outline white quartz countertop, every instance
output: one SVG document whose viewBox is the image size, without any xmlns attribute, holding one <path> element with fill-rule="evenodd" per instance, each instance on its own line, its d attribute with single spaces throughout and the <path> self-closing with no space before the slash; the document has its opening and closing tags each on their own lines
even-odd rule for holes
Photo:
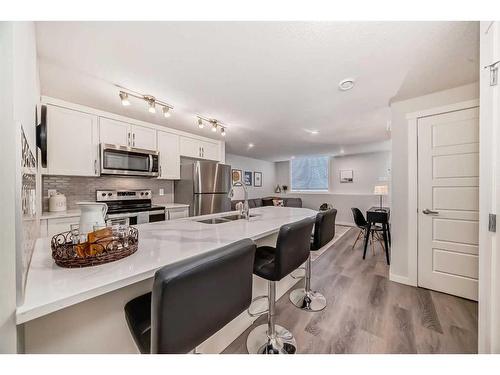
<svg viewBox="0 0 500 375">
<path fill-rule="evenodd" d="M 78 209 L 71 209 L 71 210 L 56 212 L 51 212 L 45 211 L 41 213 L 40 219 L 44 220 L 49 219 L 66 218 L 73 217 L 79 217 L 82 212 Z M 188 204 L 174 203 L 161 203 L 153 205 L 158 206 L 164 207 L 167 209 L 185 208 L 190 206 Z"/>
<path fill-rule="evenodd" d="M 161 267 L 213 250 L 244 238 L 258 239 L 277 232 L 282 225 L 317 215 L 315 211 L 304 208 L 274 207 L 261 207 L 249 210 L 251 214 L 256 215 L 248 220 L 239 220 L 218 224 L 206 224 L 195 221 L 205 218 L 229 215 L 227 213 L 170 221 L 165 221 L 138 225 L 139 235 L 139 246 L 137 252 L 126 258 L 107 264 L 85 268 L 73 269 L 62 268 L 56 265 L 51 257 L 50 239 L 44 238 L 37 240 L 27 277 L 24 303 L 17 308 L 17 323 L 20 324 L 64 308 L 149 278 Z"/>
</svg>

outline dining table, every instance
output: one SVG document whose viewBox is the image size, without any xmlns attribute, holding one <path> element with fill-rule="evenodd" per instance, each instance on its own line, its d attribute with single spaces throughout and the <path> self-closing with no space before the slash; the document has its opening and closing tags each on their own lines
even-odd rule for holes
<svg viewBox="0 0 500 375">
<path fill-rule="evenodd" d="M 366 220 L 368 224 L 367 229 L 365 232 L 365 237 L 363 258 L 364 260 L 366 255 L 369 239 L 371 234 L 375 229 L 373 228 L 379 227 L 383 234 L 384 244 L 384 249 L 385 251 L 387 264 L 390 265 L 390 255 L 389 251 L 391 244 L 390 221 L 390 207 L 379 207 L 371 207 L 367 210 L 366 215 Z"/>
</svg>

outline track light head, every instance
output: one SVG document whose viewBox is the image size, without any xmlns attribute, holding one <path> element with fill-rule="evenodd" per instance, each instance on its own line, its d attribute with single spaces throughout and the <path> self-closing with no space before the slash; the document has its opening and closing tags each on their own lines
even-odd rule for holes
<svg viewBox="0 0 500 375">
<path fill-rule="evenodd" d="M 120 91 L 119 96 L 121 100 L 121 102 L 123 106 L 129 106 L 130 104 L 130 102 L 128 98 L 128 94 L 122 91 Z"/>
<path fill-rule="evenodd" d="M 198 127 L 201 129 L 205 128 L 204 127 L 204 126 L 203 122 L 201 118 L 198 118 Z"/>
<path fill-rule="evenodd" d="M 145 94 L 144 99 L 148 104 L 149 107 L 148 110 L 151 113 L 156 113 L 156 99 L 153 97 Z"/>
<path fill-rule="evenodd" d="M 170 117 L 171 115 L 170 111 L 169 113 L 170 108 L 166 106 L 163 106 L 163 116 L 166 118 Z"/>
<path fill-rule="evenodd" d="M 215 121 L 213 122 L 212 123 L 212 129 L 211 127 L 212 132 L 216 132 L 217 130 L 217 122 Z"/>
<path fill-rule="evenodd" d="M 226 135 L 225 128 L 223 127 L 221 127 L 221 134 L 224 138 Z"/>
</svg>

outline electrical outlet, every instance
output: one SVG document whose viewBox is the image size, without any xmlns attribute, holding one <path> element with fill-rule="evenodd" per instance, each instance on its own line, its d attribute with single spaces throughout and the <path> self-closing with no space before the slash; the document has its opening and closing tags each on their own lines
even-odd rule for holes
<svg viewBox="0 0 500 375">
<path fill-rule="evenodd" d="M 164 190 L 165 189 L 161 188 L 159 190 L 159 195 L 162 196 L 164 195 Z"/>
<path fill-rule="evenodd" d="M 55 189 L 48 189 L 48 197 L 52 197 L 50 196 L 55 195 L 57 194 L 57 190 Z"/>
</svg>

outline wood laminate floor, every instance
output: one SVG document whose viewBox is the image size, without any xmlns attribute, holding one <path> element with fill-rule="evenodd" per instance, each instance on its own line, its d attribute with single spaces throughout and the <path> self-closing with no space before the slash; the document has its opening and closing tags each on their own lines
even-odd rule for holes
<svg viewBox="0 0 500 375">
<path fill-rule="evenodd" d="M 327 307 L 323 311 L 314 313 L 301 311 L 289 302 L 289 292 L 277 301 L 277 323 L 289 329 L 295 336 L 298 346 L 298 353 L 477 353 L 477 303 L 472 301 L 425 289 L 412 287 L 389 281 L 388 276 L 389 268 L 379 245 L 375 246 L 376 253 L 374 257 L 370 249 L 365 260 L 362 260 L 362 240 L 352 251 L 351 247 L 358 232 L 353 227 L 329 249 L 313 263 L 312 287 L 324 294 L 327 299 Z M 225 349 L 224 353 L 246 353 L 246 339 L 249 332 L 257 325 L 265 323 L 267 317 L 261 316 L 256 322 Z M 304 284 L 301 279 L 295 287 Z"/>
</svg>

